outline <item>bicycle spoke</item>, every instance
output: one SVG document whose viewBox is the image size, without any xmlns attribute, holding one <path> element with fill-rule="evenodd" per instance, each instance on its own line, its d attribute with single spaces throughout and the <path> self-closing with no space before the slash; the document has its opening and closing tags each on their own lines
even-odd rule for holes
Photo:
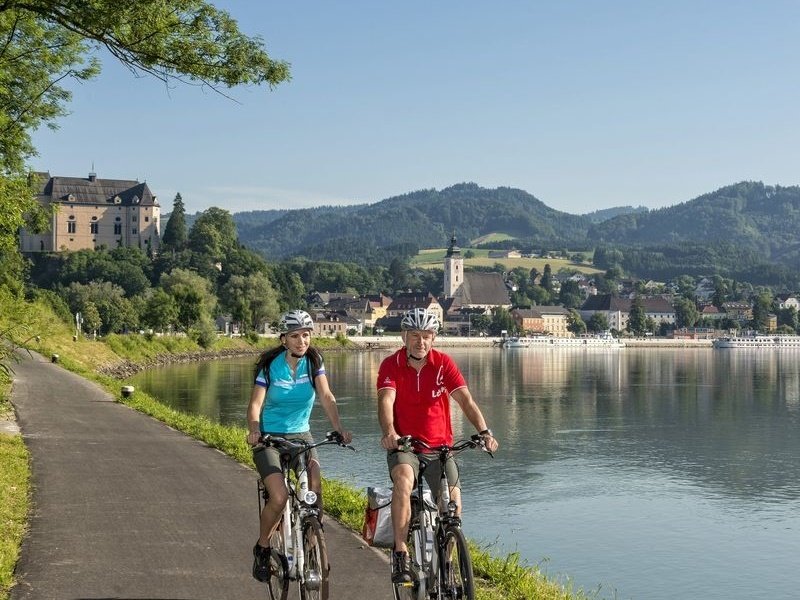
<svg viewBox="0 0 800 600">
<path fill-rule="evenodd" d="M 441 579 L 443 597 L 449 600 L 474 600 L 474 585 L 472 563 L 466 541 L 462 531 L 455 526 L 446 531 L 442 558 Z"/>
<path fill-rule="evenodd" d="M 308 517 L 303 524 L 303 543 L 305 558 L 305 565 L 303 571 L 303 576 L 300 586 L 300 594 L 301 600 L 328 600 L 329 576 L 329 564 L 326 546 L 321 526 L 315 517 Z"/>
<path fill-rule="evenodd" d="M 288 596 L 289 584 L 288 564 L 285 556 L 276 549 L 273 548 L 270 557 L 271 575 L 270 579 L 266 582 L 268 600 L 286 600 Z"/>
</svg>

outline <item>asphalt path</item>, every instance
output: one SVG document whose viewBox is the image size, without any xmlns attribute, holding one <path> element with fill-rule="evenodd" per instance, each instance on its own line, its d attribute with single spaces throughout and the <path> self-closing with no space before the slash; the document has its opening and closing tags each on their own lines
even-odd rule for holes
<svg viewBox="0 0 800 600">
<path fill-rule="evenodd" d="M 16 584 L 11 593 L 11 600 L 191 599 L 266 598 L 266 589 L 252 578 L 252 547 L 257 536 L 257 501 L 255 472 L 212 448 L 119 403 L 102 388 L 37 355 L 27 356 L 16 365 L 11 397 L 19 427 L 32 458 L 32 511 L 16 572 Z M 325 531 L 331 562 L 331 600 L 350 598 L 380 600 L 392 598 L 387 557 L 366 545 L 356 534 L 327 517 Z M 295 583 L 289 598 L 298 598 Z"/>
</svg>

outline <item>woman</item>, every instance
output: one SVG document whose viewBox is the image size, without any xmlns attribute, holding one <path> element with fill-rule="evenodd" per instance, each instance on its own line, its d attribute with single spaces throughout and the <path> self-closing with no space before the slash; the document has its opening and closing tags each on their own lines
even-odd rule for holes
<svg viewBox="0 0 800 600">
<path fill-rule="evenodd" d="M 301 309 L 284 313 L 279 321 L 280 345 L 263 353 L 257 362 L 255 382 L 248 407 L 248 444 L 256 445 L 261 435 L 267 434 L 313 441 L 310 432 L 309 419 L 314 402 L 318 396 L 333 428 L 341 434 L 345 443 L 351 442 L 352 434 L 342 428 L 334 396 L 329 387 L 321 354 L 310 343 L 314 324 L 309 314 Z M 260 521 L 260 536 L 254 548 L 253 576 L 261 582 L 270 578 L 269 556 L 269 539 L 279 522 L 288 497 L 281 470 L 279 453 L 275 448 L 259 446 L 253 450 L 255 464 L 268 492 L 269 499 L 262 511 Z M 308 464 L 309 485 L 318 495 L 318 502 L 321 508 L 321 487 L 320 466 L 316 452 L 311 450 Z"/>
</svg>

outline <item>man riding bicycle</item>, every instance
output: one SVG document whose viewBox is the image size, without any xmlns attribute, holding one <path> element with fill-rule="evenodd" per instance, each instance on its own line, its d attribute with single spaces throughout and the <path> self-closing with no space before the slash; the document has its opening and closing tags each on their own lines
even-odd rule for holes
<svg viewBox="0 0 800 600">
<path fill-rule="evenodd" d="M 394 538 L 394 550 L 392 554 L 392 583 L 411 582 L 412 576 L 406 542 L 411 515 L 410 498 L 419 470 L 419 460 L 433 459 L 437 455 L 398 451 L 398 438 L 409 435 L 422 440 L 430 446 L 452 445 L 453 438 L 450 414 L 450 396 L 456 401 L 466 417 L 484 439 L 486 449 L 492 452 L 498 448 L 498 444 L 473 398 L 458 367 L 449 356 L 432 348 L 439 326 L 439 320 L 435 313 L 423 308 L 417 308 L 406 313 L 401 322 L 401 336 L 405 346 L 382 361 L 377 380 L 379 421 L 383 434 L 380 445 L 388 451 L 387 460 L 393 485 L 391 510 Z M 452 500 L 461 508 L 460 487 L 457 465 L 451 458 L 446 466 Z M 438 496 L 440 474 L 437 461 L 431 460 L 424 474 L 434 496 Z"/>
</svg>

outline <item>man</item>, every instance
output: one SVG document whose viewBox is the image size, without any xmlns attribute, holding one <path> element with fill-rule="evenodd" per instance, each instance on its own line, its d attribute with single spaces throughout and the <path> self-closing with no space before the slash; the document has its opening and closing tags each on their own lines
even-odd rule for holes
<svg viewBox="0 0 800 600">
<path fill-rule="evenodd" d="M 405 347 L 383 360 L 379 369 L 377 382 L 378 396 L 378 416 L 383 435 L 380 443 L 388 452 L 387 460 L 393 485 L 391 512 L 394 532 L 394 550 L 392 556 L 392 582 L 397 583 L 411 582 L 410 562 L 406 542 L 411 513 L 410 499 L 419 471 L 419 462 L 436 456 L 398 451 L 398 440 L 401 436 L 410 435 L 432 446 L 452 445 L 453 439 L 450 415 L 450 397 L 456 401 L 467 418 L 483 438 L 487 449 L 494 452 L 499 445 L 467 387 L 463 376 L 453 360 L 447 355 L 432 348 L 440 324 L 436 313 L 419 308 L 406 313 L 401 322 L 401 335 Z M 446 466 L 449 481 L 451 498 L 457 504 L 459 513 L 461 508 L 458 470 L 454 460 L 450 459 Z M 440 473 L 436 462 L 432 461 L 430 467 L 425 469 L 425 476 L 434 495 L 438 495 Z"/>
</svg>

